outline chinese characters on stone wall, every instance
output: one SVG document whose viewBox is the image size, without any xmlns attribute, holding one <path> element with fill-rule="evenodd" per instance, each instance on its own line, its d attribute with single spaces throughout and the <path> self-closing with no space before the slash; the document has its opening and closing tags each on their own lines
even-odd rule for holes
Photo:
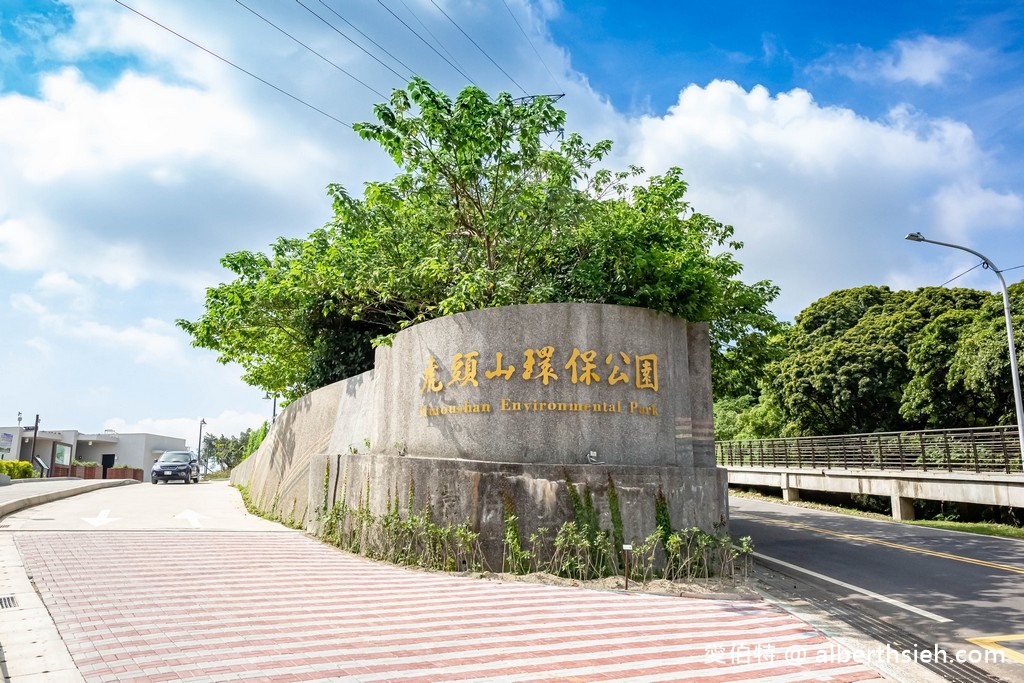
<svg viewBox="0 0 1024 683">
<path fill-rule="evenodd" d="M 480 352 L 455 353 L 450 366 L 449 376 L 443 376 L 440 365 L 434 356 L 429 357 L 422 375 L 420 393 L 425 395 L 441 393 L 447 387 L 479 387 L 481 382 L 507 382 L 515 380 L 540 383 L 545 386 L 559 382 L 590 385 L 603 384 L 629 386 L 658 393 L 658 359 L 656 354 L 630 355 L 622 351 L 606 354 L 602 361 L 596 350 L 583 351 L 574 347 L 566 356 L 567 360 L 563 365 L 560 358 L 556 360 L 556 350 L 553 346 L 525 349 L 520 369 L 508 362 L 500 351 L 494 354 L 493 362 L 489 359 L 481 376 L 479 370 Z"/>
<path fill-rule="evenodd" d="M 445 390 L 492 384 L 503 387 L 514 381 L 553 387 L 563 382 L 567 387 L 573 385 L 630 387 L 655 393 L 659 391 L 657 354 L 631 355 L 621 351 L 600 356 L 596 350 L 583 350 L 576 348 L 559 356 L 553 346 L 524 349 L 521 363 L 518 367 L 499 351 L 483 360 L 478 350 L 454 354 L 446 373 L 435 356 L 429 356 L 421 374 L 420 393 L 424 398 L 433 397 L 460 400 L 457 395 Z M 645 415 L 658 418 L 659 413 L 655 402 L 621 401 L 608 394 L 598 402 L 534 397 L 526 399 L 502 398 L 495 403 L 473 403 L 461 397 L 462 403 L 421 405 L 418 412 L 424 417 L 477 413 L 538 413 L 542 412 Z"/>
</svg>

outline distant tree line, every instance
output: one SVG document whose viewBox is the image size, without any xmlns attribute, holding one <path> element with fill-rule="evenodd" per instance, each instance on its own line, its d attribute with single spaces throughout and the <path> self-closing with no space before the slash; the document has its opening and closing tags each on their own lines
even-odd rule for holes
<svg viewBox="0 0 1024 683">
<path fill-rule="evenodd" d="M 839 434 L 1012 424 L 1016 422 L 1002 296 L 972 289 L 927 287 L 912 291 L 892 291 L 888 287 L 866 286 L 834 292 L 812 303 L 789 325 L 770 338 L 764 364 L 748 372 L 756 381 L 716 382 L 716 387 L 729 387 L 715 394 L 715 426 L 717 439 Z M 1024 312 L 1024 282 L 1010 286 L 1011 309 Z M 1014 315 L 1014 328 L 1024 331 L 1024 314 Z M 1022 359 L 1019 338 L 1017 354 Z"/>
<path fill-rule="evenodd" d="M 204 436 L 200 455 L 204 462 L 213 463 L 212 470 L 231 470 L 259 448 L 269 428 L 269 424 L 265 421 L 261 426 L 255 429 L 246 429 L 237 436 L 229 436 L 208 434 Z"/>
</svg>

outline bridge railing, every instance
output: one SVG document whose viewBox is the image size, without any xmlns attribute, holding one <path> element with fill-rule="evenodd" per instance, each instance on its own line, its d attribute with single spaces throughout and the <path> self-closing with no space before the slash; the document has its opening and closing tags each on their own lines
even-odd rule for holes
<svg viewBox="0 0 1024 683">
<path fill-rule="evenodd" d="M 725 441 L 716 442 L 717 464 L 724 466 L 751 466 L 816 469 L 862 469 L 1021 473 L 1021 455 L 1016 426 L 993 427 L 827 436 Z"/>
</svg>

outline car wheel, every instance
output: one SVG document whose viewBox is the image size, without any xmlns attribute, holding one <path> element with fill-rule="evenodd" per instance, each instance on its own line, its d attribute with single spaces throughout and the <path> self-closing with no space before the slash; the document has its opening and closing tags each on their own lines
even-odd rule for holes
<svg viewBox="0 0 1024 683">
<path fill-rule="evenodd" d="M 157 484 L 159 483 L 159 480 L 154 474 L 151 478 L 152 484 L 156 485 Z"/>
</svg>

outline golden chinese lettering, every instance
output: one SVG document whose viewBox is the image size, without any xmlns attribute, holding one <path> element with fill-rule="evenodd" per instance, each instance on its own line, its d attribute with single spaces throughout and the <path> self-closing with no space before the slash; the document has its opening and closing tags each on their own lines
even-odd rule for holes
<svg viewBox="0 0 1024 683">
<path fill-rule="evenodd" d="M 438 373 L 439 367 L 435 358 L 430 355 L 427 367 L 423 372 L 424 380 L 421 390 L 421 394 L 429 391 L 434 393 L 442 391 L 444 386 L 438 378 Z"/>
<path fill-rule="evenodd" d="M 608 378 L 608 384 L 613 385 L 620 382 L 629 383 L 629 376 L 624 373 L 617 364 L 612 367 L 612 370 Z M 633 363 L 628 354 L 620 352 L 620 357 L 623 363 L 628 367 Z M 612 365 L 613 354 L 608 354 L 605 360 L 606 365 Z"/>
<path fill-rule="evenodd" d="M 596 358 L 597 352 L 593 350 L 582 352 L 577 348 L 573 348 L 569 361 L 564 365 L 565 369 L 571 369 L 571 383 L 576 384 L 581 382 L 587 385 L 591 385 L 591 382 L 600 383 L 601 379 L 594 370 L 596 366 L 593 361 Z"/>
<path fill-rule="evenodd" d="M 639 389 L 650 389 L 656 392 L 658 391 L 657 356 L 654 353 L 635 357 L 636 365 L 636 387 Z"/>
<path fill-rule="evenodd" d="M 546 386 L 550 381 L 559 379 L 551 365 L 551 359 L 554 353 L 554 347 L 547 346 L 540 349 L 528 349 L 524 351 L 525 360 L 524 363 L 524 371 L 522 378 L 526 380 L 537 378 Z"/>
<path fill-rule="evenodd" d="M 452 370 L 452 380 L 448 381 L 448 386 L 456 383 L 460 386 L 465 386 L 468 384 L 475 386 L 479 386 L 476 378 L 477 374 L 477 360 L 479 353 L 475 351 L 466 354 L 458 353 L 454 355 Z"/>
<path fill-rule="evenodd" d="M 515 371 L 515 366 L 510 365 L 506 368 L 502 368 L 502 354 L 500 351 L 496 353 L 496 365 L 494 369 L 486 371 L 484 374 L 487 379 L 491 379 L 500 376 L 505 380 L 508 381 Z"/>
</svg>

